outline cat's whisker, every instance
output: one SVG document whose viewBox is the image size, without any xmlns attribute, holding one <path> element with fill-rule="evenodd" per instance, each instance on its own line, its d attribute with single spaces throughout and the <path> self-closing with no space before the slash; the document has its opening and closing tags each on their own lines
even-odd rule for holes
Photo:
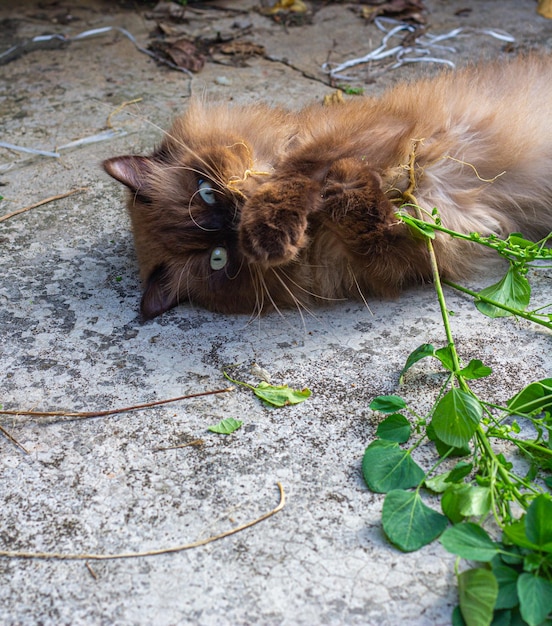
<svg viewBox="0 0 552 626">
<path fill-rule="evenodd" d="M 304 316 L 303 311 L 307 313 L 314 319 L 318 322 L 318 318 L 312 310 L 308 307 L 306 303 L 302 301 L 295 295 L 286 282 L 279 273 L 281 270 L 281 268 L 271 268 L 273 274 L 277 279 L 290 296 L 297 309 L 298 312 L 301 318 L 303 327 L 306 333 L 306 325 Z"/>
<path fill-rule="evenodd" d="M 180 297 L 182 292 L 181 286 L 183 275 L 186 279 L 186 291 L 185 291 L 187 300 L 184 301 L 189 301 L 190 297 L 190 279 L 191 275 L 190 271 L 191 259 L 188 259 L 180 271 L 174 288 L 175 292 L 174 296 L 177 303 L 179 305 L 183 302 Z"/>
<path fill-rule="evenodd" d="M 348 262 L 347 267 L 348 272 L 354 283 L 357 291 L 366 308 L 371 315 L 374 315 L 361 288 L 359 283 L 353 270 L 350 264 Z"/>
<path fill-rule="evenodd" d="M 323 296 L 315 292 L 309 290 L 294 280 L 285 272 L 283 268 L 279 268 L 279 270 L 284 277 L 301 291 L 308 295 L 313 297 L 319 300 L 324 300 L 330 302 L 339 302 L 346 301 L 346 298 L 334 298 L 327 296 Z M 304 265 L 305 267 L 318 268 L 323 268 L 326 266 L 316 265 Z"/>
<path fill-rule="evenodd" d="M 191 197 L 188 203 L 188 214 L 193 224 L 199 229 L 205 232 L 216 232 L 220 230 L 220 228 L 208 228 L 203 226 L 197 222 L 193 215 L 193 201 L 199 193 L 198 189 Z M 220 193 L 215 189 L 212 191 Z"/>
<path fill-rule="evenodd" d="M 261 275 L 260 277 L 260 270 L 256 267 L 248 266 L 255 295 L 255 307 L 248 320 L 248 324 L 253 321 L 261 318 L 264 306 L 265 285 Z"/>
<path fill-rule="evenodd" d="M 241 262 L 237 270 L 233 276 L 231 276 L 225 268 L 225 275 L 227 279 L 232 281 L 237 279 L 243 268 L 245 263 L 245 259 L 242 258 Z"/>
<path fill-rule="evenodd" d="M 280 308 L 276 303 L 269 290 L 263 276 L 261 279 L 263 284 L 264 292 L 270 301 L 275 312 L 290 326 L 291 326 Z M 294 303 L 301 318 L 301 323 L 303 327 L 303 330 L 306 334 L 307 330 L 307 327 L 305 323 L 305 318 L 301 309 L 302 305 L 301 301 L 297 299 L 289 289 L 288 290 Z M 279 277 L 276 275 L 277 279 Z"/>
</svg>

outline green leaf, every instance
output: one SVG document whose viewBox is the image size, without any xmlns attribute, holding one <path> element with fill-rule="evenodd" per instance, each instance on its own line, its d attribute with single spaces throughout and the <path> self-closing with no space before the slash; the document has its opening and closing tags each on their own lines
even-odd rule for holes
<svg viewBox="0 0 552 626">
<path fill-rule="evenodd" d="M 441 506 L 443 511 L 453 523 L 458 523 L 469 517 L 481 517 L 486 515 L 490 511 L 491 505 L 491 492 L 489 488 L 485 487 L 467 484 L 451 484 L 444 493 L 441 500 Z"/>
<path fill-rule="evenodd" d="M 398 413 L 394 413 L 382 421 L 379 425 L 376 432 L 377 436 L 382 439 L 399 443 L 405 443 L 409 439 L 411 432 L 411 426 L 406 417 Z"/>
<path fill-rule="evenodd" d="M 494 618 L 490 626 L 527 626 L 525 621 L 522 618 L 519 612 L 519 607 L 515 606 L 514 609 L 506 610 L 495 610 Z"/>
<path fill-rule="evenodd" d="M 524 555 L 523 562 L 523 571 L 533 573 L 538 576 L 539 571 L 543 564 L 543 560 L 541 554 L 537 552 L 528 552 Z"/>
<path fill-rule="evenodd" d="M 508 551 L 501 554 L 500 558 L 505 564 L 510 565 L 518 566 L 522 564 L 524 560 L 519 547 L 509 544 L 502 543 L 503 547 Z"/>
<path fill-rule="evenodd" d="M 382 515 L 383 529 L 390 541 L 400 549 L 407 552 L 416 550 L 436 539 L 443 531 L 448 523 L 447 518 L 424 504 L 418 492 L 411 492 L 400 490 L 393 490 L 386 495 L 383 506 Z"/>
<path fill-rule="evenodd" d="M 459 461 L 449 473 L 446 482 L 453 483 L 459 482 L 471 472 L 473 468 L 473 463 L 463 461 Z"/>
<path fill-rule="evenodd" d="M 528 509 L 525 518 L 525 531 L 527 539 L 540 547 L 544 547 L 548 544 L 552 544 L 552 500 L 546 494 L 541 494 L 534 499 Z"/>
<path fill-rule="evenodd" d="M 492 570 L 499 585 L 499 590 L 497 600 L 495 606 L 495 610 L 504 609 L 511 609 L 518 605 L 519 601 L 517 590 L 517 583 L 519 572 L 512 568 L 499 562 L 497 565 L 493 564 Z"/>
<path fill-rule="evenodd" d="M 466 626 L 466 623 L 463 618 L 461 612 L 460 607 L 458 604 L 454 609 L 452 614 L 451 623 L 452 621 L 452 626 Z"/>
<path fill-rule="evenodd" d="M 376 493 L 386 493 L 394 489 L 406 489 L 417 486 L 424 479 L 424 471 L 413 460 L 409 452 L 401 449 L 397 443 L 383 440 L 375 440 L 366 449 L 362 463 L 362 470 L 363 476 L 369 488 Z"/>
<path fill-rule="evenodd" d="M 459 447 L 450 446 L 441 441 L 436 435 L 432 424 L 430 423 L 426 428 L 426 434 L 430 440 L 434 442 L 438 453 L 440 457 L 446 456 L 450 458 L 457 457 L 463 457 L 468 456 L 471 452 L 469 444 Z"/>
<path fill-rule="evenodd" d="M 504 536 L 513 544 L 521 548 L 537 551 L 539 550 L 539 546 L 528 539 L 526 534 L 525 523 L 525 515 L 520 520 L 504 527 L 503 532 Z"/>
<path fill-rule="evenodd" d="M 400 410 L 406 408 L 406 403 L 403 399 L 398 396 L 394 395 L 390 395 L 388 396 L 379 396 L 373 399 L 369 406 L 370 409 L 384 413 L 393 413 Z"/>
<path fill-rule="evenodd" d="M 440 542 L 446 550 L 465 559 L 484 562 L 489 562 L 500 552 L 500 548 L 498 544 L 491 539 L 487 533 L 481 526 L 469 522 L 465 522 L 454 526 L 447 529 L 440 538 Z"/>
<path fill-rule="evenodd" d="M 537 243 L 524 238 L 521 233 L 511 233 L 506 240 L 511 246 L 516 247 L 520 247 L 524 249 L 533 248 L 537 248 L 539 247 Z"/>
<path fill-rule="evenodd" d="M 458 576 L 459 602 L 462 614 L 467 626 L 486 626 L 490 625 L 493 617 L 494 608 L 498 592 L 498 584 L 494 575 L 491 571 L 484 569 L 479 568 L 467 570 Z"/>
<path fill-rule="evenodd" d="M 470 361 L 468 365 L 464 368 L 460 370 L 460 374 L 466 379 L 470 380 L 482 378 L 488 376 L 492 373 L 492 369 L 489 367 L 484 365 L 479 359 L 475 359 Z"/>
<path fill-rule="evenodd" d="M 409 355 L 403 368 L 399 376 L 399 382 L 402 383 L 404 375 L 414 364 L 426 357 L 435 356 L 435 349 L 433 345 L 429 344 L 423 344 L 417 348 Z"/>
<path fill-rule="evenodd" d="M 520 611 L 523 618 L 530 626 L 538 626 L 544 621 L 552 610 L 552 583 L 544 578 L 527 573 L 523 573 L 518 577 L 517 589 L 520 605 Z"/>
<path fill-rule="evenodd" d="M 447 490 L 450 484 L 447 480 L 451 472 L 444 472 L 446 473 L 439 474 L 431 478 L 426 478 L 424 482 L 425 487 L 436 493 L 442 493 Z"/>
<path fill-rule="evenodd" d="M 469 499 L 470 485 L 461 483 L 463 484 L 448 484 L 448 485 L 441 498 L 441 508 L 444 514 L 455 524 L 463 522 L 466 516 L 462 512 L 465 502 Z"/>
<path fill-rule="evenodd" d="M 548 378 L 530 384 L 508 401 L 507 405 L 510 413 L 531 414 L 537 414 L 544 411 L 552 411 L 552 378 Z"/>
<path fill-rule="evenodd" d="M 290 388 L 286 385 L 274 386 L 262 380 L 253 390 L 256 396 L 268 404 L 275 407 L 282 407 L 288 405 L 294 405 L 302 402 L 311 396 L 311 391 L 308 389 L 298 390 Z"/>
<path fill-rule="evenodd" d="M 453 388 L 443 396 L 435 407 L 431 424 L 437 437 L 444 443 L 450 446 L 457 447 L 467 446 L 482 417 L 482 406 L 472 395 L 457 388 Z"/>
<path fill-rule="evenodd" d="M 220 421 L 217 425 L 209 426 L 208 429 L 209 431 L 220 434 L 230 434 L 237 430 L 243 425 L 242 421 L 231 418 L 227 418 Z"/>
<path fill-rule="evenodd" d="M 469 491 L 465 495 L 459 512 L 465 517 L 481 517 L 486 515 L 490 511 L 492 503 L 491 489 L 489 487 L 477 486 L 470 486 Z"/>
<path fill-rule="evenodd" d="M 509 269 L 505 276 L 499 282 L 480 291 L 479 295 L 487 298 L 499 304 L 504 304 L 509 307 L 523 311 L 529 304 L 531 293 L 530 285 L 526 277 L 522 275 L 515 265 L 510 265 Z M 503 317 L 511 315 L 511 313 L 486 302 L 480 300 L 475 302 L 476 306 L 480 312 L 492 318 Z"/>
<path fill-rule="evenodd" d="M 358 87 L 352 86 L 345 84 L 342 84 L 338 85 L 338 89 L 341 89 L 345 94 L 350 95 L 363 95 L 364 93 L 364 88 L 362 87 Z"/>
<path fill-rule="evenodd" d="M 415 233 L 420 234 L 425 238 L 435 239 L 435 231 L 430 224 L 423 221 L 415 218 L 405 213 L 401 213 L 397 216 L 412 229 Z"/>
<path fill-rule="evenodd" d="M 449 371 L 454 371 L 454 360 L 453 360 L 451 348 L 447 346 L 439 349 L 435 351 L 435 357 L 438 358 L 442 365 Z"/>
</svg>

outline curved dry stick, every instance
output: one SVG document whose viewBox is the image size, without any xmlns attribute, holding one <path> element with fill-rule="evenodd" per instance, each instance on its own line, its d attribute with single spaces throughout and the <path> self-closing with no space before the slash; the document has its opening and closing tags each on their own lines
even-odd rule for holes
<svg viewBox="0 0 552 626">
<path fill-rule="evenodd" d="M 286 501 L 286 496 L 282 485 L 279 481 L 277 485 L 279 489 L 280 496 L 280 500 L 277 506 L 270 511 L 253 520 L 218 535 L 213 536 L 187 544 L 148 551 L 110 554 L 73 554 L 38 552 L 14 551 L 0 551 L 0 557 L 32 559 L 79 560 L 110 560 L 153 556 L 178 552 L 200 547 L 227 537 L 242 531 L 255 525 L 265 520 L 279 512 L 284 508 Z"/>
</svg>

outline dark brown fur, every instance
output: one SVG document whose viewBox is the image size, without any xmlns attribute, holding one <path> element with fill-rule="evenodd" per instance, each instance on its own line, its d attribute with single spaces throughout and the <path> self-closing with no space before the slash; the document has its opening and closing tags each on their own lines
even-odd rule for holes
<svg viewBox="0 0 552 626">
<path fill-rule="evenodd" d="M 130 189 L 128 204 L 144 289 L 141 311 L 149 319 L 186 300 L 223 313 L 260 313 L 272 308 L 313 305 L 317 302 L 369 295 L 396 295 L 403 286 L 432 278 L 426 248 L 394 215 L 410 182 L 409 163 L 415 150 L 415 195 L 422 209 L 438 207 L 444 226 L 464 232 L 505 235 L 516 230 L 533 237 L 544 237 L 552 228 L 552 126 L 549 115 L 552 98 L 551 58 L 535 55 L 508 63 L 499 62 L 396 87 L 379 99 L 365 98 L 330 107 L 312 106 L 296 113 L 260 105 L 244 107 L 206 106 L 194 101 L 184 115 L 176 121 L 157 151 L 151 157 L 118 156 L 103 163 L 107 172 Z M 473 245 L 438 234 L 434 244 L 441 273 L 455 280 L 482 265 L 483 253 Z"/>
</svg>

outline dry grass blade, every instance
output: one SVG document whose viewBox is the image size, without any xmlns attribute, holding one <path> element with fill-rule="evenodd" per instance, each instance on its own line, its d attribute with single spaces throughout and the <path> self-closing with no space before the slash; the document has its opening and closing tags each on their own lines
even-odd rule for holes
<svg viewBox="0 0 552 626">
<path fill-rule="evenodd" d="M 77 193 L 88 190 L 88 187 L 81 187 L 83 188 L 78 188 L 65 193 L 52 196 L 31 205 L 17 210 L 6 215 L 0 216 L 0 223 L 15 216 L 46 204 L 57 200 L 65 198 Z"/>
<path fill-rule="evenodd" d="M 179 552 L 203 546 L 235 534 L 247 529 L 265 520 L 279 512 L 284 508 L 286 501 L 286 496 L 282 485 L 279 481 L 277 485 L 279 489 L 280 499 L 278 505 L 270 511 L 251 521 L 245 523 L 232 529 L 210 537 L 190 543 L 176 546 L 148 551 L 110 554 L 73 554 L 38 552 L 14 551 L 0 551 L 0 557 L 34 559 L 79 560 L 110 560 L 132 558 L 146 557 Z"/>
<path fill-rule="evenodd" d="M 126 107 L 140 102 L 144 99 L 140 97 L 129 101 L 125 101 L 113 110 L 109 115 L 106 121 L 106 128 L 113 129 L 112 118 Z"/>
</svg>

